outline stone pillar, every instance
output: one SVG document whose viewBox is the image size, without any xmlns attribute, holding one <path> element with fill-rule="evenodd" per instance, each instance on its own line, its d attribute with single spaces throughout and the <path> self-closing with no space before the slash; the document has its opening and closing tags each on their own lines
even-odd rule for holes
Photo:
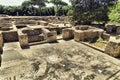
<svg viewBox="0 0 120 80">
<path fill-rule="evenodd" d="M 3 36 L 1 31 L 0 33 L 0 50 L 2 50 L 3 46 Z"/>
<path fill-rule="evenodd" d="M 75 30 L 74 33 L 74 40 L 78 42 L 81 41 L 85 40 L 84 39 L 84 32 L 80 30 Z"/>
<path fill-rule="evenodd" d="M 106 53 L 114 57 L 120 57 L 120 39 L 116 39 L 115 37 L 111 37 L 107 45 L 106 44 L 105 53 Z"/>
<path fill-rule="evenodd" d="M 74 33 L 73 29 L 69 29 L 71 28 L 67 29 L 63 29 L 62 32 L 62 36 L 64 40 L 66 40 L 74 38 L 74 35 L 73 31 Z"/>
<path fill-rule="evenodd" d="M 18 35 L 19 41 L 21 47 L 25 47 L 28 46 L 28 38 L 27 34 L 23 34 L 23 33 L 18 31 Z"/>
</svg>

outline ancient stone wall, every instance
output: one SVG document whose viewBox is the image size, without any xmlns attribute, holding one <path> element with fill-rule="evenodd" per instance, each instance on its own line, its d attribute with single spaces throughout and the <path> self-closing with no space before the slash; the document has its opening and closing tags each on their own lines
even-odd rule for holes
<svg viewBox="0 0 120 80">
<path fill-rule="evenodd" d="M 74 30 L 69 28 L 67 29 L 63 29 L 62 32 L 62 36 L 64 40 L 73 39 L 74 37 Z"/>
<path fill-rule="evenodd" d="M 9 31 L 11 32 L 7 31 L 9 32 L 2 32 L 4 42 L 13 42 L 18 41 L 18 36 L 17 31 Z"/>
<path fill-rule="evenodd" d="M 120 39 L 116 39 L 115 37 L 111 37 L 107 45 L 106 44 L 105 53 L 106 53 L 114 57 L 120 57 Z"/>
<path fill-rule="evenodd" d="M 27 34 L 25 34 L 20 31 L 18 31 L 18 35 L 19 41 L 21 47 L 25 47 L 28 46 L 28 38 Z"/>
</svg>

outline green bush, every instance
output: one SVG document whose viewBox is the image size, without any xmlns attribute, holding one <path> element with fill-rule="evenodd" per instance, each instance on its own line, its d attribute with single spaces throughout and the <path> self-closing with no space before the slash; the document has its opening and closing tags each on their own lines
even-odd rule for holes
<svg viewBox="0 0 120 80">
<path fill-rule="evenodd" d="M 110 8 L 109 18 L 111 22 L 116 22 L 120 23 L 120 2 L 117 3 L 117 4 Z"/>
</svg>

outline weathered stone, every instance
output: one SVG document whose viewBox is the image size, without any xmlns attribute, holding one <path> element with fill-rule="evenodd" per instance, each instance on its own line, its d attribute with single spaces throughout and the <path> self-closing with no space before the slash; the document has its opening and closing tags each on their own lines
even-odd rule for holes
<svg viewBox="0 0 120 80">
<path fill-rule="evenodd" d="M 103 32 L 103 34 L 101 36 L 102 39 L 108 41 L 110 37 L 110 34 L 108 34 L 105 32 Z"/>
<path fill-rule="evenodd" d="M 120 26 L 119 28 L 118 26 L 117 31 L 116 33 L 120 35 Z"/>
<path fill-rule="evenodd" d="M 0 33 L 0 51 L 2 49 L 3 45 L 3 36 L 1 32 Z"/>
<path fill-rule="evenodd" d="M 116 32 L 117 26 L 113 25 L 106 25 L 106 32 L 109 33 L 115 33 Z"/>
<path fill-rule="evenodd" d="M 32 36 L 28 36 L 28 42 L 31 42 L 42 41 L 44 40 L 44 36 L 42 35 L 30 35 Z"/>
<path fill-rule="evenodd" d="M 48 22 L 44 21 L 40 21 L 36 23 L 39 25 L 46 26 L 48 25 Z"/>
<path fill-rule="evenodd" d="M 99 35 L 97 31 L 90 30 L 86 30 L 85 32 L 84 30 L 84 40 L 87 41 L 93 42 L 97 40 L 99 37 Z"/>
<path fill-rule="evenodd" d="M 43 33 L 47 42 L 53 42 L 57 41 L 57 32 L 55 31 L 51 31 L 51 32 L 47 29 L 42 29 L 43 31 Z"/>
<path fill-rule="evenodd" d="M 32 25 L 30 26 L 35 25 L 37 24 L 36 21 L 32 20 L 16 20 L 15 25 L 18 26 L 23 26 Z"/>
<path fill-rule="evenodd" d="M 3 36 L 4 43 L 5 42 L 13 42 L 18 41 L 18 36 L 17 31 L 8 31 L 6 32 L 2 32 Z"/>
<path fill-rule="evenodd" d="M 114 57 L 119 57 L 120 55 L 120 39 L 116 39 L 115 37 L 111 37 L 105 49 L 105 52 L 110 55 Z"/>
<path fill-rule="evenodd" d="M 66 39 L 64 40 L 69 39 L 70 39 L 74 38 L 74 34 L 73 31 L 74 33 L 73 29 L 67 28 L 69 29 L 63 29 L 62 31 L 62 35 L 63 39 Z"/>
<path fill-rule="evenodd" d="M 78 42 L 81 41 L 83 41 L 85 36 L 84 37 L 84 32 L 80 30 L 75 30 L 74 33 L 74 40 Z"/>
<path fill-rule="evenodd" d="M 21 32 L 25 33 L 30 36 L 33 35 L 31 36 L 35 35 L 38 35 L 42 33 L 42 30 L 40 29 L 27 29 L 29 30 L 24 30 Z"/>
<path fill-rule="evenodd" d="M 81 25 L 79 28 L 79 30 L 88 30 L 89 28 L 89 26 L 87 25 Z"/>
<path fill-rule="evenodd" d="M 21 47 L 25 47 L 28 46 L 28 38 L 27 34 L 25 34 L 20 31 L 18 31 L 18 33 L 19 37 L 18 35 L 20 45 Z"/>
</svg>

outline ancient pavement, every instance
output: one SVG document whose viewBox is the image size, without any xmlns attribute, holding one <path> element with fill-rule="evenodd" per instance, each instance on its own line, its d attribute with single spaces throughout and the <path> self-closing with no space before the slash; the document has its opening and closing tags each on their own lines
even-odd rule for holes
<svg viewBox="0 0 120 80">
<path fill-rule="evenodd" d="M 68 41 L 59 40 L 58 43 L 49 43 L 31 46 L 29 48 L 23 49 L 20 48 L 19 43 L 16 42 L 12 43 L 5 43 L 4 47 L 3 60 L 2 66 L 0 72 L 0 80 L 44 80 L 120 80 L 120 62 L 119 60 L 107 55 L 107 54 L 100 52 L 84 45 L 80 43 L 76 42 L 72 40 Z"/>
</svg>

